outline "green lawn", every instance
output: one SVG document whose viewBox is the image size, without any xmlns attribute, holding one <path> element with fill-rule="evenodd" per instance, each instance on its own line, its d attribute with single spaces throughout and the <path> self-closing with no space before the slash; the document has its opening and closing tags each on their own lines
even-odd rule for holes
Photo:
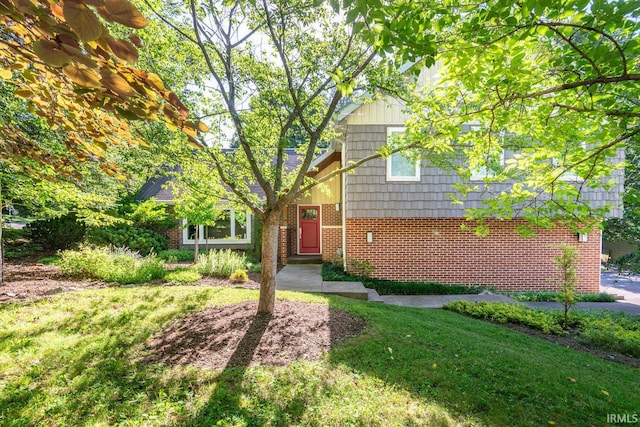
<svg viewBox="0 0 640 427">
<path fill-rule="evenodd" d="M 178 287 L 106 289 L 60 294 L 48 301 L 0 305 L 0 426 L 162 425 L 179 426 L 241 425 L 246 426 L 275 425 L 470 425 L 510 426 L 575 425 L 606 425 L 607 414 L 634 414 L 640 409 L 640 376 L 637 370 L 593 357 L 497 326 L 442 310 L 409 309 L 340 298 L 283 293 L 282 297 L 334 306 L 362 316 L 369 323 L 362 335 L 350 340 L 319 362 L 297 362 L 285 368 L 234 368 L 219 372 L 191 367 L 175 368 L 140 363 L 145 340 L 177 318 L 207 306 L 231 304 L 258 297 L 256 291 L 220 288 Z"/>
</svg>

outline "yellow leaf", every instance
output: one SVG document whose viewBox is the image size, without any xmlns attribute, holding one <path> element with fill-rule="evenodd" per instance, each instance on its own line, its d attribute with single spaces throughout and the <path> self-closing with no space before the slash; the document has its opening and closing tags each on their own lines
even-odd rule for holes
<svg viewBox="0 0 640 427">
<path fill-rule="evenodd" d="M 56 43 L 48 40 L 38 40 L 33 43 L 33 52 L 48 65 L 55 67 L 60 67 L 70 62 L 70 58 L 68 54 L 59 49 Z"/>
<path fill-rule="evenodd" d="M 556 425 L 556 422 L 551 420 L 547 422 L 549 423 L 547 424 L 552 425 Z"/>
<path fill-rule="evenodd" d="M 17 89 L 14 93 L 16 94 L 14 95 L 24 98 L 30 98 L 32 95 L 33 97 L 33 92 L 31 90 L 25 89 Z"/>
<path fill-rule="evenodd" d="M 101 73 L 102 77 L 101 81 L 103 85 L 107 88 L 120 95 L 124 96 L 128 96 L 133 94 L 134 90 L 125 79 L 118 74 L 110 72 L 109 70 L 102 70 Z"/>
<path fill-rule="evenodd" d="M 98 11 L 102 17 L 109 21 L 114 21 L 129 27 L 138 29 L 143 28 L 149 23 L 142 15 L 134 5 L 127 0 L 105 0 L 104 6 L 98 8 Z"/>
<path fill-rule="evenodd" d="M 85 87 L 94 88 L 98 88 L 102 87 L 99 79 L 96 73 L 91 70 L 81 68 L 74 64 L 71 64 L 63 67 L 64 74 L 68 76 L 72 81 L 81 86 Z"/>
<path fill-rule="evenodd" d="M 10 70 L 6 69 L 1 69 L 0 72 L 0 78 L 4 79 L 5 80 L 10 80 L 12 77 L 12 73 Z"/>
<path fill-rule="evenodd" d="M 138 59 L 138 53 L 134 46 L 129 42 L 125 40 L 115 40 L 111 38 L 107 38 L 107 43 L 114 55 L 121 59 L 130 63 L 135 63 Z"/>
<path fill-rule="evenodd" d="M 104 30 L 102 25 L 93 11 L 82 4 L 81 4 L 68 0 L 63 2 L 63 10 L 65 19 L 70 27 L 78 36 L 83 41 L 93 41 L 98 39 Z"/>
<path fill-rule="evenodd" d="M 576 382 L 576 379 L 569 377 L 568 376 L 567 381 L 574 383 Z"/>
</svg>

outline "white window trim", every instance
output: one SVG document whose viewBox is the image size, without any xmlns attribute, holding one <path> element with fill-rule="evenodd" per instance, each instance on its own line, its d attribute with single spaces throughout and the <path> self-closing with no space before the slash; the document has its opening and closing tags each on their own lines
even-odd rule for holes
<svg viewBox="0 0 640 427">
<path fill-rule="evenodd" d="M 487 178 L 492 178 L 496 176 L 495 171 L 487 170 L 486 165 L 475 169 L 471 170 L 471 174 L 470 181 L 482 181 Z M 501 149 L 500 158 L 500 163 L 503 167 L 505 163 L 505 151 Z"/>
<path fill-rule="evenodd" d="M 391 176 L 392 166 L 392 161 L 393 153 L 387 157 L 386 162 L 386 180 L 393 182 L 421 182 L 421 175 L 420 160 L 416 160 L 415 165 L 416 173 L 412 176 Z M 387 143 L 392 134 L 397 133 L 401 133 L 406 131 L 406 127 L 387 127 Z M 393 154 L 398 154 L 402 155 L 400 151 Z"/>
<path fill-rule="evenodd" d="M 199 228 L 198 233 L 199 237 L 198 242 L 200 244 L 207 244 L 211 245 L 220 244 L 220 245 L 227 244 L 244 244 L 251 243 L 252 233 L 252 221 L 253 215 L 247 211 L 247 221 L 246 223 L 247 239 L 204 239 L 204 225 L 198 225 Z M 187 219 L 182 219 L 181 221 L 183 240 L 183 244 L 194 244 L 196 239 L 189 239 L 187 223 Z M 235 209 L 231 208 L 221 208 L 221 210 L 230 210 L 231 235 L 235 235 Z"/>
</svg>

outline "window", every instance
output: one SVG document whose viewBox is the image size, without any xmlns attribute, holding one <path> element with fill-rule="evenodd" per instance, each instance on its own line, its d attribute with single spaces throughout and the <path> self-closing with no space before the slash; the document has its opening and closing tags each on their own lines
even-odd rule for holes
<svg viewBox="0 0 640 427">
<path fill-rule="evenodd" d="M 214 225 L 199 225 L 199 242 L 212 244 L 237 243 L 250 243 L 251 239 L 251 214 L 245 211 L 240 211 L 231 208 L 221 210 L 217 220 Z M 189 225 L 184 229 L 183 238 L 183 242 L 189 244 L 194 243 L 195 237 L 195 225 Z"/>
<path fill-rule="evenodd" d="M 396 152 L 387 157 L 387 162 L 386 166 L 387 172 L 387 181 L 401 181 L 416 182 L 420 181 L 420 167 L 419 160 L 413 161 L 401 152 Z M 405 133 L 405 128 L 387 128 L 387 144 L 391 145 L 393 139 L 401 137 Z"/>
<path fill-rule="evenodd" d="M 502 149 L 500 152 L 494 155 L 488 155 L 484 157 L 485 164 L 481 166 L 478 166 L 471 171 L 471 181 L 478 181 L 483 180 L 487 178 L 491 178 L 495 177 L 497 173 L 501 170 L 504 164 L 504 152 Z"/>
</svg>

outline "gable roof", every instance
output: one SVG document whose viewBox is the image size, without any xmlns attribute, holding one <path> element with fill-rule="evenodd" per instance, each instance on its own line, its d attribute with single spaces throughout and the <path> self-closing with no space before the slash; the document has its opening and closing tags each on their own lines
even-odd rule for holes
<svg viewBox="0 0 640 427">
<path fill-rule="evenodd" d="M 171 187 L 169 183 L 176 180 L 170 176 L 172 173 L 179 172 L 179 169 L 175 170 L 170 170 L 166 167 L 159 175 L 150 179 L 144 184 L 136 195 L 135 200 L 139 201 L 148 200 L 154 198 L 157 202 L 170 203 L 174 202 L 174 195 Z M 287 156 L 284 163 L 285 171 L 291 171 L 300 165 L 303 159 L 302 155 L 297 154 L 295 149 L 285 149 Z M 328 159 L 332 158 L 333 150 L 327 150 L 314 159 L 310 167 L 312 169 L 316 168 L 321 169 L 325 167 Z M 258 183 L 249 185 L 252 192 L 263 198 L 265 193 Z M 223 149 L 223 153 L 230 153 L 236 149 Z"/>
</svg>

